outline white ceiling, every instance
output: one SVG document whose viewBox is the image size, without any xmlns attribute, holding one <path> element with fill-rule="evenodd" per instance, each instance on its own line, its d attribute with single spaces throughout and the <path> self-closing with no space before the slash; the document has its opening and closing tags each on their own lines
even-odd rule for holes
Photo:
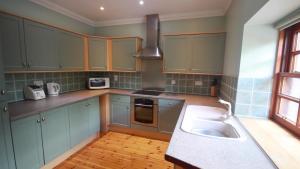
<svg viewBox="0 0 300 169">
<path fill-rule="evenodd" d="M 206 17 L 213 16 L 221 16 L 225 14 L 229 6 L 230 6 L 231 0 L 144 0 L 145 4 L 143 6 L 139 5 L 139 0 L 30 0 L 30 1 L 38 4 L 88 24 L 94 26 L 103 26 L 123 24 L 143 22 L 145 15 L 149 14 L 158 13 L 160 16 L 161 20 L 175 20 L 182 19 Z M 104 6 L 105 10 L 101 12 L 99 8 L 101 5 Z"/>
</svg>

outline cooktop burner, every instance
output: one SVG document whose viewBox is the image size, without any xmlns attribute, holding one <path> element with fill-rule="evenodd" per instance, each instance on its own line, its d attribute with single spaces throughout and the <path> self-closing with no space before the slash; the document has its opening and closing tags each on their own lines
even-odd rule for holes
<svg viewBox="0 0 300 169">
<path fill-rule="evenodd" d="M 158 96 L 163 92 L 157 91 L 143 90 L 139 90 L 135 92 L 132 93 L 134 94 L 147 95 Z"/>
</svg>

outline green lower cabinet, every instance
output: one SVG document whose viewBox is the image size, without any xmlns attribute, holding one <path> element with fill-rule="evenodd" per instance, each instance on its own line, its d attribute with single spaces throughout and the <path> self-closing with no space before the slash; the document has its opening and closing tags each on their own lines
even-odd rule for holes
<svg viewBox="0 0 300 169">
<path fill-rule="evenodd" d="M 88 100 L 89 121 L 89 126 L 90 134 L 93 135 L 99 132 L 100 130 L 100 112 L 99 97 L 97 97 Z"/>
<path fill-rule="evenodd" d="M 130 102 L 125 102 L 115 101 L 119 99 L 116 97 L 120 97 L 119 100 L 124 100 L 125 98 L 126 97 L 131 98 L 128 96 L 123 97 L 125 96 L 112 95 L 111 104 L 111 124 L 118 125 L 125 127 L 130 127 Z M 129 98 L 128 101 L 130 100 Z"/>
<path fill-rule="evenodd" d="M 70 147 L 69 132 L 69 124 L 68 111 L 67 107 L 61 107 L 41 114 L 42 123 L 42 134 L 43 144 L 45 163 L 49 162 L 58 156 L 62 154 L 67 151 Z"/>
<path fill-rule="evenodd" d="M 82 101 L 69 106 L 69 111 L 70 131 L 70 139 L 71 147 L 73 147 L 77 145 L 89 137 L 90 133 L 89 128 L 90 127 L 89 122 L 88 106 L 88 102 L 86 101 Z"/>
<path fill-rule="evenodd" d="M 158 123 L 159 132 L 170 134 L 172 134 L 174 130 L 178 120 L 183 104 L 183 102 L 182 101 L 174 100 L 169 100 L 161 99 L 160 98 L 159 103 Z"/>
<path fill-rule="evenodd" d="M 40 115 L 35 115 L 26 118 L 11 122 L 13 142 L 16 161 L 16 167 L 19 169 L 37 169 L 41 168 L 44 164 L 43 155 L 43 146 L 42 141 L 40 119 Z"/>
</svg>

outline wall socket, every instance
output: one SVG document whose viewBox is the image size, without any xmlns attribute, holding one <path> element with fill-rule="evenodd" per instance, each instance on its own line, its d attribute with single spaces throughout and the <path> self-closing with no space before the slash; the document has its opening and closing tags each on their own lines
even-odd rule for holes
<svg viewBox="0 0 300 169">
<path fill-rule="evenodd" d="M 117 82 L 118 80 L 118 75 L 114 75 L 114 81 Z"/>
<path fill-rule="evenodd" d="M 203 86 L 203 82 L 201 81 L 195 81 L 195 86 Z"/>
<path fill-rule="evenodd" d="M 171 85 L 176 85 L 176 80 L 171 80 Z"/>
</svg>

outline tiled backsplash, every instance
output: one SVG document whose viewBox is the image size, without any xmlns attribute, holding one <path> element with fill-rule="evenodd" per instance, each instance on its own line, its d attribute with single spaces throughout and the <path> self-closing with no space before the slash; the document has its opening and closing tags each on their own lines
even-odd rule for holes
<svg viewBox="0 0 300 169">
<path fill-rule="evenodd" d="M 225 100 L 230 102 L 232 105 L 232 111 L 235 112 L 235 103 L 236 99 L 237 83 L 237 77 L 227 76 L 224 75 L 222 78 L 220 92 L 220 97 Z"/>
<path fill-rule="evenodd" d="M 243 116 L 260 117 L 265 118 L 269 115 L 268 114 L 271 95 L 272 79 L 270 78 L 242 78 L 240 77 L 238 81 L 237 91 L 236 102 L 236 109 L 237 115 Z"/>
<path fill-rule="evenodd" d="M 135 90 L 142 89 L 142 73 L 108 72 L 90 72 L 86 73 L 82 72 L 56 72 L 54 73 L 34 73 L 6 74 L 5 77 L 5 82 L 7 91 L 10 102 L 24 100 L 23 89 L 26 85 L 34 84 L 33 83 L 34 80 L 43 80 L 44 83 L 51 82 L 55 82 L 60 84 L 62 89 L 61 93 L 86 89 L 86 79 L 89 77 L 110 77 L 110 82 L 111 88 L 126 89 L 131 89 Z M 201 95 L 210 95 L 210 87 L 215 79 L 219 88 L 222 77 L 220 76 L 193 75 L 177 74 L 166 74 L 165 77 L 166 82 L 165 91 L 175 93 L 183 93 Z M 174 85 L 172 81 L 176 83 Z"/>
</svg>

